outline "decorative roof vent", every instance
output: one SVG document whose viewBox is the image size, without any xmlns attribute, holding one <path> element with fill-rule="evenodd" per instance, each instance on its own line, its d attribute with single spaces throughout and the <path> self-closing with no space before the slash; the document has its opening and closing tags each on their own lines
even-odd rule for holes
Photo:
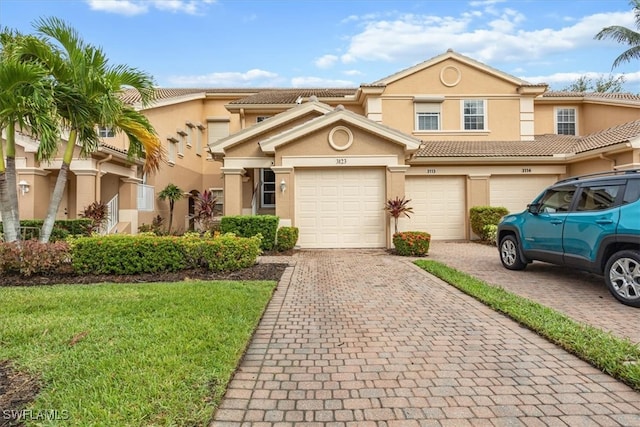
<svg viewBox="0 0 640 427">
<path fill-rule="evenodd" d="M 312 102 L 318 102 L 318 100 L 317 96 L 313 95 L 309 97 L 309 101 Z"/>
</svg>

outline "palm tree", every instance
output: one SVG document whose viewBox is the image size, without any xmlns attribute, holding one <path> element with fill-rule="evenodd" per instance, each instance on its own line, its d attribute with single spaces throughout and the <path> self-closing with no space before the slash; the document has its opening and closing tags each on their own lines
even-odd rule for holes
<svg viewBox="0 0 640 427">
<path fill-rule="evenodd" d="M 622 26 L 614 25 L 614 26 L 604 27 L 599 33 L 595 35 L 595 39 L 600 40 L 607 38 L 613 39 L 619 43 L 624 44 L 629 46 L 629 48 L 616 58 L 612 66 L 613 69 L 624 62 L 629 62 L 633 59 L 640 59 L 640 33 Z M 632 0 L 628 3 L 632 6 L 635 18 L 636 27 L 640 30 L 640 0 Z"/>
<path fill-rule="evenodd" d="M 40 149 L 55 147 L 59 138 L 58 123 L 53 106 L 53 95 L 47 69 L 37 62 L 25 60 L 21 56 L 21 48 L 24 43 L 37 44 L 44 44 L 44 40 L 3 29 L 0 32 L 0 129 L 6 129 L 6 165 L 4 147 L 0 143 L 0 211 L 2 216 L 5 241 L 15 241 L 20 239 L 19 227 L 20 227 L 16 178 L 15 155 L 16 151 L 15 138 L 16 127 L 41 140 Z M 42 154 L 39 149 L 38 157 Z"/>
<path fill-rule="evenodd" d="M 81 156 L 87 156 L 99 148 L 100 140 L 96 131 L 98 126 L 110 126 L 119 131 L 123 131 L 129 138 L 128 155 L 132 157 L 145 156 L 145 171 L 152 172 L 157 170 L 164 156 L 160 141 L 149 122 L 137 111 L 123 103 L 119 95 L 124 87 L 132 87 L 139 91 L 144 106 L 153 99 L 153 81 L 150 75 L 126 65 L 110 66 L 104 53 L 101 49 L 85 43 L 74 29 L 58 18 L 36 20 L 35 27 L 38 33 L 53 41 L 56 45 L 51 49 L 45 49 L 38 45 L 32 45 L 25 52 L 48 69 L 54 82 L 54 104 L 58 114 L 69 134 L 62 157 L 62 163 L 40 236 L 42 242 L 48 241 L 61 203 L 76 145 L 79 142 Z M 45 156 L 52 157 L 56 152 L 48 151 Z"/>
<path fill-rule="evenodd" d="M 162 201 L 167 200 L 169 201 L 169 219 L 168 234 L 171 234 L 172 221 L 175 202 L 183 197 L 183 191 L 178 187 L 174 184 L 169 183 L 158 195 L 158 196 Z"/>
</svg>

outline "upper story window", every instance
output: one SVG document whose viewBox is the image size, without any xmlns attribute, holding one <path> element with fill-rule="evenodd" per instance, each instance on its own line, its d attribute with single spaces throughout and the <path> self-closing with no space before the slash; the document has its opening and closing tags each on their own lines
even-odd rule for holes
<svg viewBox="0 0 640 427">
<path fill-rule="evenodd" d="M 560 135 L 576 135 L 576 108 L 566 108 L 556 108 L 556 133 Z"/>
<path fill-rule="evenodd" d="M 259 123 L 271 117 L 269 116 L 257 116 L 256 119 L 256 123 Z"/>
<path fill-rule="evenodd" d="M 441 122 L 441 103 L 415 103 L 416 121 L 415 126 L 416 130 L 421 131 L 440 130 Z"/>
<path fill-rule="evenodd" d="M 99 136 L 103 138 L 108 137 L 114 137 L 115 135 L 113 128 L 105 126 L 101 126 L 103 127 L 99 127 L 98 132 Z"/>
<path fill-rule="evenodd" d="M 484 100 L 463 100 L 463 130 L 485 130 L 485 117 L 486 113 L 485 102 Z"/>
</svg>

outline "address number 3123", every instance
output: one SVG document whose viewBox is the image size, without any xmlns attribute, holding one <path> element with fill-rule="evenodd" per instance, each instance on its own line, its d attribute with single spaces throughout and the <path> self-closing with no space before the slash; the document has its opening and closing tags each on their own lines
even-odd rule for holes
<svg viewBox="0 0 640 427">
<path fill-rule="evenodd" d="M 347 159 L 345 158 L 336 158 L 336 164 L 340 165 L 344 165 L 347 164 Z"/>
</svg>

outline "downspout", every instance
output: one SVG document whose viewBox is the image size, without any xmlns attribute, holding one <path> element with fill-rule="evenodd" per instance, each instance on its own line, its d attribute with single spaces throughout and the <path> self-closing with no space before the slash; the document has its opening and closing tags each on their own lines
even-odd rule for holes
<svg viewBox="0 0 640 427">
<path fill-rule="evenodd" d="M 615 170 L 616 170 L 616 162 L 615 160 L 605 156 L 604 154 L 600 154 L 599 157 L 599 158 L 603 160 L 608 161 L 611 163 L 610 166 L 612 171 Z"/>
<path fill-rule="evenodd" d="M 106 162 L 112 160 L 113 156 L 114 155 L 110 154 L 107 157 L 101 160 L 97 161 L 96 166 L 97 170 L 95 186 L 95 195 L 96 201 L 101 202 L 101 165 Z"/>
</svg>

